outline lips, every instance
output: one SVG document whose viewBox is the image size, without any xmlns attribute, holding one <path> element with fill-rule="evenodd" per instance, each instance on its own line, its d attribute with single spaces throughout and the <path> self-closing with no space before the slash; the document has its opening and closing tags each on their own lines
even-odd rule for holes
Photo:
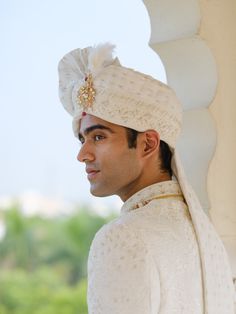
<svg viewBox="0 0 236 314">
<path fill-rule="evenodd" d="M 100 171 L 93 168 L 86 168 L 87 176 L 88 179 L 90 180 L 95 178 L 96 176 Z"/>
</svg>

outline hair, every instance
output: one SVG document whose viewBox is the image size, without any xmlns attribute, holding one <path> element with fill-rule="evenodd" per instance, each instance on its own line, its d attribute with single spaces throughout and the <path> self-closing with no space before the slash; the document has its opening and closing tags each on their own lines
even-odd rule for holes
<svg viewBox="0 0 236 314">
<path fill-rule="evenodd" d="M 161 140 L 160 141 L 160 149 L 159 158 L 161 163 L 160 166 L 160 170 L 164 172 L 166 172 L 172 177 L 173 172 L 172 171 L 171 165 L 172 153 L 168 144 L 165 142 Z M 139 132 L 133 129 L 129 128 L 126 127 L 127 134 L 128 146 L 130 148 L 136 148 L 137 142 L 137 137 Z"/>
</svg>

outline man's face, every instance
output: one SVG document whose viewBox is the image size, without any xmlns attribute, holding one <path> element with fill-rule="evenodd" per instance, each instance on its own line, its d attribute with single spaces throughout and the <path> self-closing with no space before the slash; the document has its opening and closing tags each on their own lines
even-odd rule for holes
<svg viewBox="0 0 236 314">
<path fill-rule="evenodd" d="M 125 200 L 137 191 L 142 171 L 142 162 L 138 152 L 138 148 L 128 148 L 127 133 L 125 128 L 108 122 L 91 115 L 87 115 L 83 116 L 80 123 L 79 136 L 82 146 L 77 158 L 80 161 L 85 163 L 86 167 L 87 176 L 91 186 L 90 190 L 93 195 L 98 196 L 119 195 L 123 201 Z"/>
</svg>

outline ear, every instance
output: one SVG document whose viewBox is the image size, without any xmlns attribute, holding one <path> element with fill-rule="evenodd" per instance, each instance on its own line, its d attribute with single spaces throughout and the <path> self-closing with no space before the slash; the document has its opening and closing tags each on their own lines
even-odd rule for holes
<svg viewBox="0 0 236 314">
<path fill-rule="evenodd" d="M 157 154 L 159 150 L 160 144 L 160 135 L 154 130 L 149 130 L 143 133 L 143 157 L 148 157 L 154 154 L 156 155 L 154 156 L 158 156 Z"/>
</svg>

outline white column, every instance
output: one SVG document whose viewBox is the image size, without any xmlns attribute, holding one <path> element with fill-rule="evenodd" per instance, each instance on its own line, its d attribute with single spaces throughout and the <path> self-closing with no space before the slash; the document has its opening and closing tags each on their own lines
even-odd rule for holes
<svg viewBox="0 0 236 314">
<path fill-rule="evenodd" d="M 210 161 L 214 153 L 216 144 L 216 132 L 214 122 L 208 108 L 212 101 L 215 95 L 217 86 L 217 72 L 214 58 L 209 48 L 206 43 L 198 34 L 201 18 L 199 4 L 197 0 L 146 0 L 144 2 L 148 10 L 151 22 L 151 34 L 150 45 L 157 53 L 165 66 L 168 84 L 174 89 L 184 108 L 184 124 L 183 131 L 178 146 L 188 179 L 196 191 L 204 209 L 208 211 L 210 206 L 209 203 L 207 189 L 207 174 Z"/>
<path fill-rule="evenodd" d="M 199 0 L 144 0 L 150 17 L 151 27 L 150 45 L 161 58 L 166 69 L 168 84 L 173 87 L 184 106 L 184 128 L 179 144 L 180 153 L 188 176 L 204 208 L 209 211 L 210 216 L 216 228 L 224 241 L 230 257 L 234 276 L 236 277 L 236 186 L 235 182 L 236 170 L 236 59 L 236 0 L 219 1 Z"/>
</svg>

